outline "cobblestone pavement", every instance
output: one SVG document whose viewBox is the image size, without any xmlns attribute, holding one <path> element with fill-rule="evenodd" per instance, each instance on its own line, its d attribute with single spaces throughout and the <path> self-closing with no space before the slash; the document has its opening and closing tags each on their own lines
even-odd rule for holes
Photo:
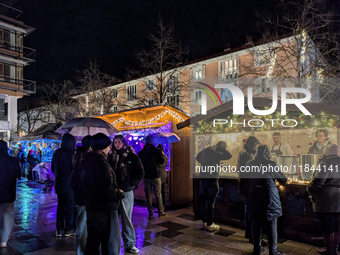
<svg viewBox="0 0 340 255">
<path fill-rule="evenodd" d="M 251 254 L 252 246 L 244 237 L 244 230 L 224 225 L 221 225 L 220 231 L 216 232 L 208 232 L 201 228 L 201 221 L 195 219 L 192 211 L 192 207 L 176 210 L 168 211 L 168 216 L 151 220 L 147 219 L 148 213 L 146 207 L 136 205 L 134 208 L 132 221 L 136 231 L 137 244 L 136 245 L 140 250 L 140 254 L 157 255 L 162 254 L 166 255 L 175 254 L 193 254 L 197 255 L 204 254 L 214 255 L 221 254 Z M 69 237 L 55 238 L 55 231 L 56 212 L 57 202 L 57 197 L 53 190 L 49 193 L 42 192 L 43 185 L 38 183 L 21 181 L 17 185 L 17 199 L 15 207 L 15 223 L 7 248 L 0 248 L 0 254 L 13 255 L 11 254 L 40 255 L 75 254 L 74 249 L 74 237 Z M 316 247 L 307 244 L 286 240 L 279 240 L 279 250 L 287 254 L 306 254 L 310 255 L 317 254 Z M 120 254 L 124 254 L 124 249 L 123 247 Z M 264 254 L 268 254 L 267 248 Z"/>
</svg>

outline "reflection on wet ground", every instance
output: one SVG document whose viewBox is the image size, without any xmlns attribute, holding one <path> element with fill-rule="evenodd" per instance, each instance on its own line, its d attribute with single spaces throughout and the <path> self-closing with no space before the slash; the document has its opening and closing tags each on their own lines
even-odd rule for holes
<svg viewBox="0 0 340 255">
<path fill-rule="evenodd" d="M 221 225 L 221 230 L 216 232 L 208 232 L 201 228 L 201 222 L 195 219 L 191 207 L 172 211 L 168 211 L 168 216 L 151 220 L 147 219 L 148 213 L 146 207 L 136 205 L 134 208 L 132 221 L 135 228 L 137 242 L 136 247 L 140 249 L 140 254 L 156 255 L 163 254 L 207 254 L 211 255 L 220 254 L 251 254 L 252 246 L 244 237 L 244 230 L 227 226 Z M 0 254 L 13 255 L 26 254 L 24 255 L 74 254 L 74 237 L 69 237 L 55 238 L 55 231 L 56 212 L 57 202 L 57 197 L 54 191 L 45 193 L 42 189 L 44 185 L 32 182 L 20 181 L 17 185 L 17 199 L 15 207 L 15 223 L 7 248 L 0 248 Z M 279 249 L 286 254 L 317 254 L 314 246 L 309 245 L 288 240 L 280 240 Z M 123 247 L 120 254 L 124 254 L 124 249 Z M 268 254 L 267 248 L 264 254 Z"/>
</svg>

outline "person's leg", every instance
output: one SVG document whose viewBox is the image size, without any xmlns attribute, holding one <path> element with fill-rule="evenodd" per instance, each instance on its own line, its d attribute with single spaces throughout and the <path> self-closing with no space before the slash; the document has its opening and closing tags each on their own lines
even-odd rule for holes
<svg viewBox="0 0 340 255">
<path fill-rule="evenodd" d="M 85 206 L 83 205 L 77 205 L 77 218 L 76 231 L 75 246 L 76 254 L 79 255 L 84 255 L 85 251 L 87 235 L 86 213 Z"/>
<path fill-rule="evenodd" d="M 119 255 L 121 247 L 121 240 L 120 229 L 118 211 L 116 210 L 110 212 L 110 223 L 108 245 L 108 253 L 114 255 Z"/>
<path fill-rule="evenodd" d="M 259 217 L 254 217 L 252 223 L 252 234 L 254 247 L 253 254 L 255 255 L 259 255 L 261 252 L 261 235 L 262 223 L 262 219 Z"/>
<path fill-rule="evenodd" d="M 134 195 L 133 191 L 128 191 L 130 192 L 125 192 L 125 198 L 121 200 L 121 204 L 119 208 L 119 213 L 121 216 L 122 233 L 124 244 L 125 249 L 128 250 L 134 246 L 135 246 L 136 242 L 135 231 L 133 226 L 131 222 L 132 213 L 134 201 Z"/>
<path fill-rule="evenodd" d="M 146 199 L 146 203 L 149 214 L 149 216 L 153 216 L 152 198 L 151 180 L 153 179 L 145 179 L 143 180 L 144 184 L 144 191 Z"/>
<path fill-rule="evenodd" d="M 154 190 L 156 201 L 157 206 L 159 215 L 163 214 L 163 205 L 161 195 L 161 180 L 160 178 L 156 178 L 152 180 L 152 185 Z"/>
<path fill-rule="evenodd" d="M 277 231 L 277 218 L 273 219 L 275 220 L 265 222 L 267 229 L 268 245 L 269 253 L 270 255 L 274 255 L 278 254 L 277 247 L 277 236 L 278 238 Z"/>
<path fill-rule="evenodd" d="M 166 203 L 165 196 L 165 183 L 162 183 L 161 186 L 161 192 L 162 200 L 163 208 L 163 212 L 165 209 L 165 201 Z"/>
<path fill-rule="evenodd" d="M 5 246 L 9 238 L 14 222 L 14 203 L 16 202 L 13 202 L 9 203 L 4 203 L 0 204 L 0 244 L 3 246 Z"/>
<path fill-rule="evenodd" d="M 335 245 L 334 241 L 335 237 L 333 222 L 333 214 L 331 213 L 317 213 L 318 220 L 319 222 L 319 226 L 323 234 L 324 239 L 324 243 L 327 251 L 326 254 L 332 254 Z"/>
<path fill-rule="evenodd" d="M 101 235 L 102 235 L 100 226 L 101 224 L 102 218 L 100 214 L 100 213 L 86 211 L 87 217 L 87 225 L 88 235 L 86 245 L 85 254 L 88 255 L 98 255 L 100 254 L 99 247 L 100 249 L 101 239 Z"/>
<path fill-rule="evenodd" d="M 252 220 L 251 213 L 249 207 L 250 209 L 250 196 L 248 195 L 244 195 L 245 203 L 245 238 L 249 238 L 250 243 L 252 243 L 253 242 L 252 237 Z"/>
<path fill-rule="evenodd" d="M 74 197 L 73 192 L 69 192 L 71 193 L 66 194 L 66 198 L 65 213 L 65 231 L 72 231 L 73 227 L 75 205 L 74 204 Z"/>
<path fill-rule="evenodd" d="M 200 181 L 200 194 L 201 212 L 201 216 L 203 224 L 206 224 L 207 222 L 207 193 L 204 181 Z"/>
<path fill-rule="evenodd" d="M 333 224 L 334 228 L 334 253 L 335 255 L 339 248 L 340 238 L 340 213 L 335 213 L 334 218 L 334 226 Z"/>
<path fill-rule="evenodd" d="M 213 220 L 214 208 L 215 203 L 219 190 L 219 185 L 217 181 L 211 181 L 209 184 L 208 188 L 207 186 L 207 226 L 209 226 L 213 224 Z"/>
<path fill-rule="evenodd" d="M 66 197 L 67 195 L 60 193 L 58 193 L 57 196 L 58 200 L 57 211 L 57 218 L 56 225 L 57 231 L 63 231 L 65 226 L 64 221 L 65 210 L 67 198 Z"/>
</svg>

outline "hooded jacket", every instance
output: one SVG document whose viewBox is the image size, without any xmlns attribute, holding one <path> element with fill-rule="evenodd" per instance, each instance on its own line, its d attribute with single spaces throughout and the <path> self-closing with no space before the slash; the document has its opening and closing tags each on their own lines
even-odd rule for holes
<svg viewBox="0 0 340 255">
<path fill-rule="evenodd" d="M 16 200 L 16 180 L 20 178 L 21 176 L 21 169 L 20 164 L 18 159 L 10 156 L 7 153 L 7 148 L 4 148 L 6 149 L 0 151 L 0 203 L 10 203 Z"/>
<path fill-rule="evenodd" d="M 149 143 L 146 143 L 144 147 L 138 154 L 139 157 L 143 165 L 145 174 L 144 178 L 149 179 L 160 178 L 160 175 L 158 169 L 160 165 L 164 163 L 164 159 L 162 151 L 153 145 Z"/>
<path fill-rule="evenodd" d="M 340 174 L 339 170 L 340 164 L 340 157 L 336 155 L 331 155 L 322 158 L 319 163 L 319 170 L 315 171 L 315 176 L 308 186 L 307 185 L 307 190 L 310 196 L 311 201 L 313 206 L 313 211 L 315 212 L 340 213 Z"/>
<path fill-rule="evenodd" d="M 58 193 L 63 193 L 63 194 L 67 193 L 72 192 L 72 190 L 69 182 L 73 168 L 73 157 L 75 149 L 75 143 L 76 141 L 74 137 L 66 134 L 63 138 L 62 142 L 61 147 L 54 152 L 52 160 L 51 169 L 55 177 L 54 181 L 55 183 L 55 192 Z"/>
<path fill-rule="evenodd" d="M 71 175 L 70 184 L 71 187 L 73 191 L 74 195 L 75 204 L 78 205 L 85 205 L 85 192 L 83 182 L 83 178 L 85 174 L 84 170 L 81 166 L 81 162 L 83 158 L 86 153 L 86 149 L 82 147 L 78 146 L 77 149 L 76 153 L 74 154 L 73 165 L 73 170 Z"/>
<path fill-rule="evenodd" d="M 268 221 L 274 220 L 282 215 L 282 208 L 279 194 L 278 189 L 276 185 L 276 180 L 283 184 L 287 182 L 287 179 L 281 171 L 276 163 L 276 162 L 270 160 L 270 153 L 267 146 L 260 146 L 257 154 L 254 160 L 249 161 L 245 166 L 273 166 L 272 170 L 276 168 L 279 171 L 272 171 L 253 173 L 249 181 L 250 209 L 254 217 L 263 217 L 265 216 Z"/>
<path fill-rule="evenodd" d="M 83 182 L 85 193 L 85 205 L 87 211 L 110 211 L 119 209 L 120 197 L 120 191 L 116 182 L 116 177 L 114 171 L 106 160 L 106 156 L 102 153 L 92 152 L 92 151 L 85 154 L 83 159 L 81 162 L 81 166 L 85 173 L 83 180 Z"/>
<path fill-rule="evenodd" d="M 144 176 L 144 169 L 142 163 L 139 158 L 134 152 L 132 148 L 129 146 L 124 145 L 122 149 L 118 151 L 113 148 L 113 153 L 108 155 L 108 161 L 110 165 L 114 171 L 116 176 L 118 187 L 125 192 L 127 192 L 135 189 L 142 180 Z"/>
</svg>

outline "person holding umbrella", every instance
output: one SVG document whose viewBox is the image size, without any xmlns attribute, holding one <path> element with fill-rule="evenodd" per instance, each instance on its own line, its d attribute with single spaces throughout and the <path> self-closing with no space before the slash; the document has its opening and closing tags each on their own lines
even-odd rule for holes
<svg viewBox="0 0 340 255">
<path fill-rule="evenodd" d="M 131 221 L 133 207 L 134 205 L 134 195 L 133 191 L 139 184 L 143 180 L 144 172 L 143 166 L 138 156 L 135 154 L 133 149 L 122 135 L 116 135 L 113 140 L 112 152 L 109 156 L 108 161 L 115 173 L 117 180 L 118 187 L 124 191 L 125 196 L 121 201 L 118 212 L 121 217 L 122 231 L 123 240 L 124 242 L 125 252 L 129 252 L 135 254 L 139 253 L 139 249 L 135 246 L 136 242 L 135 231 Z M 111 219 L 111 225 L 110 233 L 109 249 L 114 246 L 114 237 L 119 235 L 120 228 L 114 228 L 115 225 L 119 225 L 119 219 L 116 216 Z M 116 223 L 115 220 L 118 220 Z"/>
</svg>

